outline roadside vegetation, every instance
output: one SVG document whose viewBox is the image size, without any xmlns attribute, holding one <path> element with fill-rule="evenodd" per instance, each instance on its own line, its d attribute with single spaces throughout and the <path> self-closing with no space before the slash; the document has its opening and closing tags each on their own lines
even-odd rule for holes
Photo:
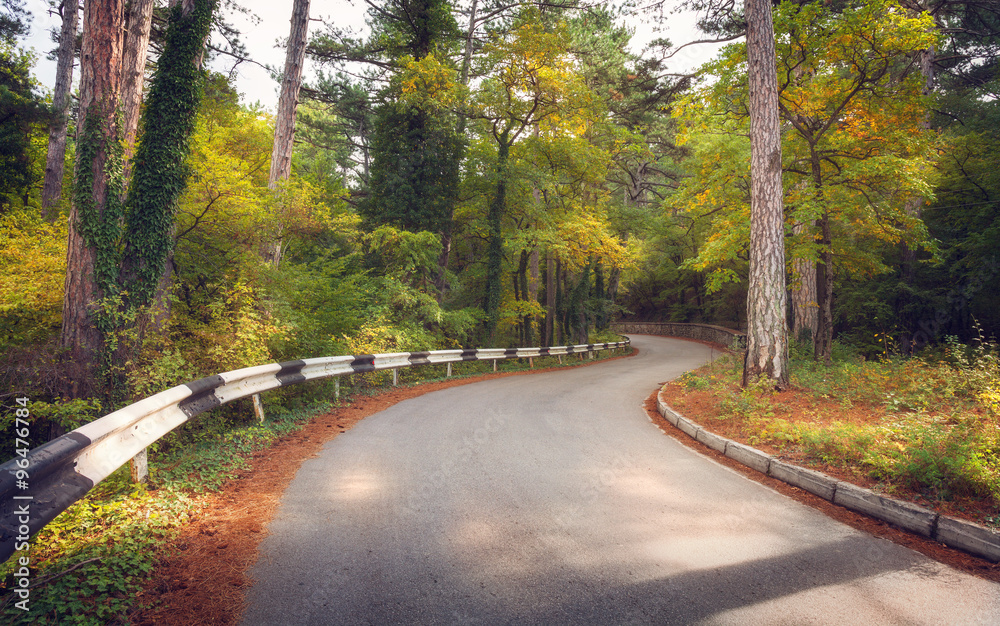
<svg viewBox="0 0 1000 626">
<path fill-rule="evenodd" d="M 792 349 L 792 389 L 780 393 L 764 383 L 741 388 L 742 365 L 738 357 L 725 356 L 714 363 L 687 374 L 668 386 L 668 404 L 711 430 L 802 464 L 872 487 L 881 492 L 960 515 L 996 529 L 1000 527 L 1000 360 L 996 344 L 978 341 L 970 348 L 951 338 L 941 347 L 907 359 L 883 353 L 880 358 L 865 359 L 849 347 L 836 343 L 831 366 L 816 363 L 801 344 Z"/>
</svg>

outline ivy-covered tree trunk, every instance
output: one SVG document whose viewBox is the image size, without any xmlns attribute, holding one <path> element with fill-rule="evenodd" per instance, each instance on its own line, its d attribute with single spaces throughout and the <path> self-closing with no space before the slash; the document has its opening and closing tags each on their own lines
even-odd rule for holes
<svg viewBox="0 0 1000 626">
<path fill-rule="evenodd" d="M 57 213 L 51 210 L 61 197 L 67 141 L 68 120 L 72 101 L 70 91 L 76 54 L 76 40 L 79 5 L 79 0 L 63 0 L 60 9 L 62 21 L 52 105 L 57 115 L 55 122 L 50 126 L 48 148 L 42 195 L 42 216 L 48 220 L 55 220 Z"/>
<path fill-rule="evenodd" d="M 747 302 L 748 322 L 743 384 L 764 377 L 771 379 L 777 388 L 786 388 L 789 383 L 787 337 L 781 155 L 775 46 L 771 5 L 767 0 L 748 0 L 746 4 L 749 99 L 751 126 L 751 219 L 750 268 Z"/>
<path fill-rule="evenodd" d="M 567 343 L 565 340 L 566 335 L 564 329 L 564 314 L 565 302 L 564 291 L 565 273 L 560 259 L 556 259 L 555 270 L 555 294 L 553 324 L 553 333 L 552 337 L 553 341 L 556 345 L 561 345 Z"/>
<path fill-rule="evenodd" d="M 84 8 L 84 35 L 81 51 L 80 103 L 75 171 L 76 186 L 70 213 L 63 315 L 60 342 L 75 367 L 70 376 L 73 382 L 66 392 L 71 398 L 89 395 L 98 377 L 103 338 L 95 316 L 98 303 L 114 286 L 115 252 L 118 239 L 120 217 L 120 154 L 116 119 L 121 87 L 121 70 L 124 36 L 125 0 L 89 0 Z"/>
<path fill-rule="evenodd" d="M 202 91 L 201 60 L 217 2 L 213 0 L 195 0 L 172 9 L 163 53 L 158 62 L 142 119 L 143 139 L 136 152 L 126 205 L 127 210 L 119 279 L 125 293 L 123 305 L 126 310 L 137 311 L 149 305 L 156 293 L 172 248 L 174 215 L 178 199 L 186 186 L 187 170 L 185 163 Z"/>
<path fill-rule="evenodd" d="M 595 276 L 594 283 L 594 299 L 597 304 L 597 308 L 594 312 L 594 325 L 596 330 L 601 331 L 608 329 L 608 301 L 605 287 L 603 265 L 600 259 L 598 259 L 595 266 L 594 271 Z"/>
<path fill-rule="evenodd" d="M 539 252 L 537 247 L 533 247 L 529 255 L 528 266 L 529 275 L 527 288 L 528 290 L 528 299 L 533 305 L 538 303 L 539 279 Z M 527 330 L 526 344 L 531 347 L 535 341 L 535 328 L 538 324 L 538 316 L 531 315 L 525 317 L 525 322 Z"/>
<path fill-rule="evenodd" d="M 275 124 L 275 132 L 269 176 L 269 188 L 276 193 L 281 183 L 290 177 L 297 107 L 302 80 L 308 29 L 310 0 L 294 0 L 292 11 L 290 33 L 287 47 L 284 71 Z M 264 260 L 276 266 L 281 261 L 283 241 L 281 220 L 276 218 L 276 235 L 265 243 Z"/>
<path fill-rule="evenodd" d="M 515 291 L 518 300 L 526 302 L 532 302 L 533 301 L 529 294 L 529 284 L 528 275 L 530 255 L 526 249 L 522 249 L 520 255 L 518 268 L 515 280 Z M 530 346 L 534 339 L 532 331 L 532 316 L 528 315 L 522 315 L 520 322 L 520 341 L 522 346 Z"/>
<path fill-rule="evenodd" d="M 447 272 L 450 259 L 454 226 L 453 218 L 455 201 L 453 198 L 445 210 L 445 219 L 441 234 L 442 250 L 438 260 L 438 270 L 434 281 L 437 303 L 442 304 L 447 288 Z M 459 83 L 464 86 L 468 85 L 473 51 L 474 35 L 477 19 L 478 0 L 473 0 L 470 9 L 470 15 L 465 40 L 465 45 Z M 467 116 L 462 112 L 459 116 L 456 132 L 457 137 L 464 137 L 467 123 Z M 462 155 L 458 155 L 459 161 Z"/>
</svg>

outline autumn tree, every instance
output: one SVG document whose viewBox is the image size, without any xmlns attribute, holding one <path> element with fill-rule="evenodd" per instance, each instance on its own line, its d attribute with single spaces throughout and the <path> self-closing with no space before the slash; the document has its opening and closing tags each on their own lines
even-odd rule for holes
<svg viewBox="0 0 1000 626">
<path fill-rule="evenodd" d="M 909 16 L 890 3 L 867 3 L 843 7 L 835 16 L 817 4 L 796 5 L 785 2 L 775 12 L 780 114 L 788 128 L 782 151 L 784 155 L 786 220 L 794 270 L 816 273 L 817 295 L 803 299 L 818 303 L 819 328 L 814 337 L 816 358 L 827 359 L 832 339 L 832 298 L 834 262 L 849 273 L 870 274 L 886 270 L 875 247 L 861 241 L 919 244 L 925 237 L 921 222 L 904 209 L 914 192 L 928 194 L 933 139 L 920 124 L 925 107 L 920 94 L 920 76 L 909 63 L 910 55 L 934 37 L 925 19 Z M 686 102 L 684 115 L 696 123 L 693 127 L 723 133 L 730 138 L 702 134 L 695 142 L 725 142 L 735 148 L 747 120 L 747 101 L 741 78 L 746 59 L 744 46 L 732 46 L 711 67 L 718 81 Z M 721 161 L 722 169 L 714 173 L 704 172 L 699 184 L 706 194 L 690 196 L 690 205 L 710 210 L 717 225 L 694 265 L 717 267 L 742 247 L 735 203 L 724 206 L 718 202 L 726 192 L 712 181 L 734 168 Z M 793 276 L 793 294 L 807 283 Z M 729 240 L 733 246 L 717 244 Z"/>
<path fill-rule="evenodd" d="M 927 17 L 908 17 L 892 2 L 866 2 L 832 15 L 816 5 L 784 6 L 781 15 L 783 31 L 789 33 L 779 52 L 781 75 L 781 115 L 795 130 L 794 159 L 787 168 L 809 182 L 796 196 L 798 223 L 814 223 L 818 254 L 815 279 L 818 321 L 815 339 L 816 358 L 830 360 L 833 330 L 834 221 L 847 221 L 841 207 L 865 205 L 880 213 L 892 212 L 892 219 L 876 227 L 874 235 L 917 245 L 924 230 L 908 204 L 912 198 L 906 191 L 930 192 L 926 187 L 930 139 L 921 120 L 926 110 L 921 100 L 921 73 L 907 70 L 907 55 L 932 46 L 935 38 Z M 856 196 L 854 202 L 844 203 L 844 194 Z"/>
<path fill-rule="evenodd" d="M 269 179 L 269 188 L 273 191 L 277 191 L 283 181 L 287 181 L 290 176 L 295 133 L 295 125 L 306 50 L 309 16 L 309 0 L 294 0 L 292 12 L 290 32 L 286 50 L 285 64 L 275 123 L 274 139 Z M 273 241 L 267 243 L 264 255 L 265 260 L 276 266 L 280 262 L 282 254 L 283 237 L 280 231 L 282 227 L 282 219 L 276 219 L 278 231 Z"/>
<path fill-rule="evenodd" d="M 448 3 L 440 0 L 416 0 L 391 3 L 381 12 L 376 14 L 377 38 L 394 67 L 394 74 L 389 88 L 381 92 L 382 103 L 375 112 L 375 128 L 372 138 L 372 159 L 368 198 L 360 206 L 361 215 L 374 224 L 394 224 L 415 232 L 423 230 L 442 233 L 450 229 L 449 221 L 458 189 L 458 166 L 462 153 L 462 142 L 456 131 L 456 117 L 453 111 L 458 106 L 457 73 L 447 57 L 457 38 L 457 27 Z"/>
<path fill-rule="evenodd" d="M 526 133 L 542 122 L 571 108 L 585 106 L 588 95 L 585 87 L 573 72 L 567 54 L 567 33 L 564 23 L 547 27 L 536 9 L 525 9 L 508 32 L 493 34 L 480 61 L 488 70 L 488 76 L 474 98 L 475 117 L 479 119 L 494 142 L 496 153 L 492 179 L 494 185 L 487 211 L 487 252 L 484 309 L 486 316 L 485 333 L 490 343 L 495 341 L 503 296 L 504 222 L 508 207 L 508 192 L 511 184 L 510 167 L 511 148 Z"/>
</svg>

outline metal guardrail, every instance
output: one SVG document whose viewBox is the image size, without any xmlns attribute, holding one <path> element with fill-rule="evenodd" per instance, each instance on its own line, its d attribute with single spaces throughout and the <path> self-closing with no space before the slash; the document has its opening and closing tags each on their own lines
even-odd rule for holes
<svg viewBox="0 0 1000 626">
<path fill-rule="evenodd" d="M 621 342 L 539 348 L 443 350 L 439 351 L 324 357 L 269 364 L 227 372 L 174 387 L 113 412 L 0 465 L 0 563 L 4 562 L 34 534 L 89 491 L 94 486 L 166 434 L 199 414 L 226 403 L 273 389 L 316 379 L 417 366 L 473 361 L 558 356 L 629 347 L 628 339 Z"/>
</svg>

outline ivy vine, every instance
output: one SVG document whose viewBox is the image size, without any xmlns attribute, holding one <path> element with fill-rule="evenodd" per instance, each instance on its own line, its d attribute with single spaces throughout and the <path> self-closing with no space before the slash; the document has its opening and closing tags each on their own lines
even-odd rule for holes
<svg viewBox="0 0 1000 626">
<path fill-rule="evenodd" d="M 134 309 L 148 305 L 155 297 L 160 277 L 172 244 L 174 216 L 178 200 L 185 187 L 189 171 L 185 163 L 202 93 L 203 73 L 197 62 L 202 54 L 216 4 L 216 0 L 200 0 L 188 15 L 183 14 L 181 6 L 173 7 L 166 37 L 166 44 L 148 95 L 142 121 L 143 135 L 134 158 L 132 179 L 127 196 L 120 282 L 127 294 L 126 305 Z"/>
<path fill-rule="evenodd" d="M 78 231 L 88 246 L 94 250 L 95 256 L 94 267 L 95 297 L 100 298 L 116 293 L 118 284 L 119 248 L 124 207 L 121 200 L 123 185 L 123 149 L 117 138 L 120 134 L 120 115 L 116 115 L 116 122 L 112 130 L 101 124 L 101 109 L 111 106 L 106 102 L 95 101 L 90 106 L 85 116 L 84 124 L 77 143 L 77 162 L 73 200 L 77 209 Z M 95 164 L 104 153 L 104 174 L 107 184 L 103 206 L 98 206 L 94 198 L 95 176 Z"/>
</svg>

